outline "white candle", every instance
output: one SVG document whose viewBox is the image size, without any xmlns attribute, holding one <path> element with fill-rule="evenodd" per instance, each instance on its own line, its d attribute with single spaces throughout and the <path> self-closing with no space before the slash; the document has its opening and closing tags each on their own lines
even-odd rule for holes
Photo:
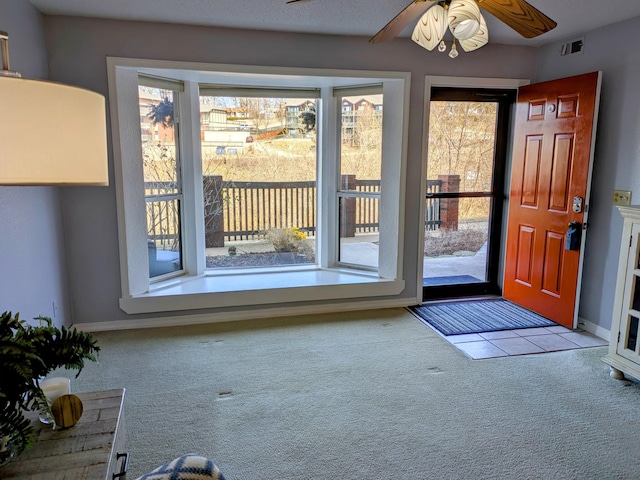
<svg viewBox="0 0 640 480">
<path fill-rule="evenodd" d="M 55 400 L 61 396 L 70 394 L 70 379 L 62 377 L 56 377 L 52 378 L 46 379 L 39 384 L 44 393 L 50 405 L 52 405 Z"/>
</svg>

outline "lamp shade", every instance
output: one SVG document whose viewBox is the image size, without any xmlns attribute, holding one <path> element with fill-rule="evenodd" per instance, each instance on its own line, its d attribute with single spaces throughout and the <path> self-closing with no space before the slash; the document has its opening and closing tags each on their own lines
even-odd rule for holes
<svg viewBox="0 0 640 480">
<path fill-rule="evenodd" d="M 484 18 L 481 14 L 480 18 L 481 22 L 480 27 L 474 36 L 469 39 L 465 40 L 458 41 L 465 52 L 470 52 L 482 47 L 488 43 L 489 38 L 487 26 Z"/>
<path fill-rule="evenodd" d="M 108 175 L 105 100 L 102 95 L 84 89 L 52 82 L 0 76 L 0 185 L 108 185 Z"/>
<path fill-rule="evenodd" d="M 441 5 L 436 4 L 425 13 L 418 22 L 415 27 L 411 38 L 413 41 L 429 51 L 433 50 L 443 38 L 447 28 L 447 17 L 445 9 Z"/>
<path fill-rule="evenodd" d="M 471 38 L 476 34 L 480 27 L 481 21 L 481 15 L 480 10 L 477 4 L 474 0 L 452 0 L 449 6 L 448 15 L 449 28 L 454 36 L 460 40 L 466 40 Z"/>
</svg>

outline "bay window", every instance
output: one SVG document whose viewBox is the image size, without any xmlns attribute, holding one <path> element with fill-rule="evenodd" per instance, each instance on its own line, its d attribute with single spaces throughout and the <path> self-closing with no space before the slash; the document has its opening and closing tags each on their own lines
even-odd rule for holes
<svg viewBox="0 0 640 480">
<path fill-rule="evenodd" d="M 116 180 L 122 280 L 121 309 L 131 313 L 275 304 L 391 297 L 402 292 L 402 194 L 407 128 L 408 74 L 392 72 L 366 72 L 210 65 L 109 58 L 108 65 Z"/>
</svg>

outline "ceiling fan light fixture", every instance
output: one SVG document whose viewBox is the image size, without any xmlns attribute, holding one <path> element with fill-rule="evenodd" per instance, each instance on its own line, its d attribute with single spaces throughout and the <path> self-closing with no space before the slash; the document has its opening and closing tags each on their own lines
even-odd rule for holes
<svg viewBox="0 0 640 480">
<path fill-rule="evenodd" d="M 425 12 L 415 26 L 411 39 L 417 44 L 430 51 L 436 49 L 443 53 L 448 50 L 444 38 L 447 28 L 451 31 L 454 40 L 448 56 L 455 59 L 460 53 L 456 44 L 456 40 L 460 43 L 460 47 L 466 52 L 475 50 L 487 44 L 489 39 L 487 25 L 475 0 L 453 0 L 448 4 L 441 2 L 434 5 Z"/>
<path fill-rule="evenodd" d="M 481 22 L 481 15 L 480 10 L 477 4 L 474 0 L 452 0 L 449 6 L 447 15 L 448 19 L 449 27 L 454 37 L 460 40 L 467 40 L 475 36 L 480 28 Z"/>
<path fill-rule="evenodd" d="M 430 51 L 434 49 L 444 37 L 448 24 L 446 10 L 440 4 L 436 4 L 428 10 L 419 20 L 414 29 L 411 39 L 417 44 Z"/>
<path fill-rule="evenodd" d="M 487 44 L 489 40 L 489 36 L 487 26 L 484 18 L 481 14 L 481 23 L 480 28 L 476 34 L 472 38 L 465 40 L 460 40 L 460 45 L 465 52 L 470 52 L 478 49 Z"/>
</svg>

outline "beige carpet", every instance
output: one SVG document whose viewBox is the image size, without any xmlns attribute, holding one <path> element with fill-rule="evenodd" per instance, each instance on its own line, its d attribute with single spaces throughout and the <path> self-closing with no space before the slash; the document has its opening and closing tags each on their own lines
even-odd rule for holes
<svg viewBox="0 0 640 480">
<path fill-rule="evenodd" d="M 637 384 L 612 380 L 602 359 L 606 351 L 603 347 L 536 355 L 471 361 L 402 308 L 378 311 L 203 326 L 97 333 L 102 350 L 99 364 L 90 364 L 71 385 L 75 392 L 126 386 L 127 446 L 131 454 L 130 479 L 184 453 L 193 452 L 212 457 L 229 480 L 302 479 L 624 479 L 640 478 L 640 437 L 637 426 L 640 413 L 640 389 Z"/>
</svg>

